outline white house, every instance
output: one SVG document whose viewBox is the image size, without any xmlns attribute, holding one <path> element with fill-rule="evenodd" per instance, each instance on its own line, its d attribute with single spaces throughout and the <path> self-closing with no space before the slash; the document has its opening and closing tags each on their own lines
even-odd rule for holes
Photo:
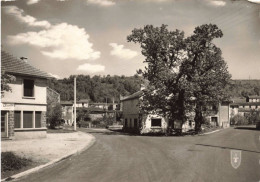
<svg viewBox="0 0 260 182">
<path fill-rule="evenodd" d="M 9 84 L 12 90 L 11 92 L 3 92 L 1 102 L 1 137 L 13 138 L 17 139 L 26 138 L 33 138 L 46 137 L 46 120 L 47 98 L 47 79 L 51 77 L 51 76 L 44 72 L 32 66 L 28 63 L 9 54 L 1 50 L 1 71 L 11 75 L 15 76 L 16 80 L 12 83 Z"/>
<path fill-rule="evenodd" d="M 123 125 L 124 129 L 128 131 L 137 132 L 143 134 L 147 133 L 166 132 L 166 130 L 168 126 L 168 120 L 165 118 L 155 114 L 143 114 L 140 109 L 138 105 L 139 104 L 139 100 L 142 94 L 142 90 L 137 92 L 129 96 L 122 98 L 121 99 L 121 104 L 123 115 Z"/>
</svg>

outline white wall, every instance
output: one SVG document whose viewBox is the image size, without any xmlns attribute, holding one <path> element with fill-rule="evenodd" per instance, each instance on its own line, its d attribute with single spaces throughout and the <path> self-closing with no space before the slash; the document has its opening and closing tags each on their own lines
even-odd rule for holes
<svg viewBox="0 0 260 182">
<path fill-rule="evenodd" d="M 5 102 L 16 103 L 21 103 L 40 104 L 47 104 L 47 80 L 45 79 L 36 78 L 28 77 L 24 77 L 16 76 L 16 81 L 13 83 L 9 84 L 12 89 L 12 92 L 4 92 L 4 97 L 2 98 L 2 102 L 5 103 Z M 23 79 L 27 79 L 34 79 L 34 85 L 35 83 L 34 90 L 34 97 L 30 98 L 26 97 L 23 96 Z"/>
</svg>

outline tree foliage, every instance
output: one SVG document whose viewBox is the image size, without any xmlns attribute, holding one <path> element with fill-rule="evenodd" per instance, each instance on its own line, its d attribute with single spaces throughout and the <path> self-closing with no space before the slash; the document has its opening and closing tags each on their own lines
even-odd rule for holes
<svg viewBox="0 0 260 182">
<path fill-rule="evenodd" d="M 48 123 L 50 128 L 55 129 L 55 127 L 60 126 L 62 121 L 62 108 L 60 104 L 58 103 L 55 105 L 48 104 L 47 107 L 47 123 Z"/>
<path fill-rule="evenodd" d="M 12 75 L 8 74 L 4 71 L 2 71 L 1 74 L 1 92 L 5 91 L 9 92 L 7 91 L 12 91 L 12 90 L 9 84 L 14 81 L 15 81 L 15 77 Z"/>
<path fill-rule="evenodd" d="M 156 112 L 163 115 L 167 115 L 172 123 L 177 120 L 182 123 L 186 121 L 189 114 L 193 111 L 195 112 L 195 128 L 198 132 L 201 128 L 201 122 L 203 118 L 202 108 L 209 102 L 219 102 L 227 98 L 223 90 L 231 77 L 227 70 L 227 66 L 221 55 L 221 50 L 213 42 L 214 38 L 219 38 L 223 36 L 222 31 L 216 25 L 206 24 L 195 28 L 194 33 L 185 39 L 184 32 L 179 30 L 169 31 L 166 25 L 159 27 L 155 27 L 151 25 L 147 25 L 143 28 L 133 30 L 131 35 L 126 38 L 130 42 L 139 43 L 142 50 L 142 53 L 145 57 L 144 63 L 148 63 L 144 70 L 139 70 L 139 72 L 145 79 L 149 80 L 149 86 L 144 93 L 142 107 L 147 112 Z"/>
</svg>

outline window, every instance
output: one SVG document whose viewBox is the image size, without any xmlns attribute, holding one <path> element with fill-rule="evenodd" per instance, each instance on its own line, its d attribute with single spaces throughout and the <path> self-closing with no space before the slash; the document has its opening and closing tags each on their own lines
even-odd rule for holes
<svg viewBox="0 0 260 182">
<path fill-rule="evenodd" d="M 134 119 L 134 128 L 137 128 L 137 119 Z"/>
<path fill-rule="evenodd" d="M 211 117 L 211 121 L 212 123 L 211 124 L 215 126 L 219 125 L 218 124 L 218 117 Z"/>
<path fill-rule="evenodd" d="M 33 128 L 33 112 L 31 111 L 24 111 L 23 114 L 23 128 Z"/>
<path fill-rule="evenodd" d="M 161 119 L 151 119 L 151 126 L 153 127 L 157 127 L 155 126 L 160 127 L 161 127 Z"/>
<path fill-rule="evenodd" d="M 127 119 L 125 119 L 125 127 L 127 127 Z"/>
<path fill-rule="evenodd" d="M 189 126 L 192 127 L 192 120 L 189 120 Z"/>
<path fill-rule="evenodd" d="M 24 96 L 29 97 L 33 97 L 34 95 L 34 80 L 32 80 L 24 79 Z"/>
<path fill-rule="evenodd" d="M 41 128 L 41 112 L 37 111 L 35 113 L 35 128 Z"/>
<path fill-rule="evenodd" d="M 211 117 L 211 121 L 213 122 L 217 122 L 218 118 L 216 117 Z"/>
<path fill-rule="evenodd" d="M 130 117 L 129 127 L 132 128 L 132 119 Z"/>
<path fill-rule="evenodd" d="M 14 114 L 14 128 L 21 128 L 21 111 L 15 111 Z"/>
</svg>

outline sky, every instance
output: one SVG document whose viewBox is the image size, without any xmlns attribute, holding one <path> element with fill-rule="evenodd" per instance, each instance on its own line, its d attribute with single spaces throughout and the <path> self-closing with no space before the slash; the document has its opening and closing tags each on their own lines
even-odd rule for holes
<svg viewBox="0 0 260 182">
<path fill-rule="evenodd" d="M 223 32 L 224 36 L 214 42 L 222 51 L 224 60 L 227 62 L 229 72 L 231 73 L 233 79 L 260 79 L 260 0 L 139 0 L 16 0 L 1 0 L 1 48 L 17 57 L 26 57 L 28 63 L 60 79 L 77 74 L 92 75 L 123 75 L 130 76 L 136 74 L 136 70 L 144 68 L 145 64 L 143 62 L 145 58 L 142 56 L 140 46 L 131 42 L 127 42 L 127 37 L 134 28 L 142 28 L 146 25 L 160 26 L 164 24 L 168 25 L 169 30 L 179 29 L 184 31 L 186 36 L 191 35 L 195 27 L 207 23 L 216 24 Z"/>
</svg>

